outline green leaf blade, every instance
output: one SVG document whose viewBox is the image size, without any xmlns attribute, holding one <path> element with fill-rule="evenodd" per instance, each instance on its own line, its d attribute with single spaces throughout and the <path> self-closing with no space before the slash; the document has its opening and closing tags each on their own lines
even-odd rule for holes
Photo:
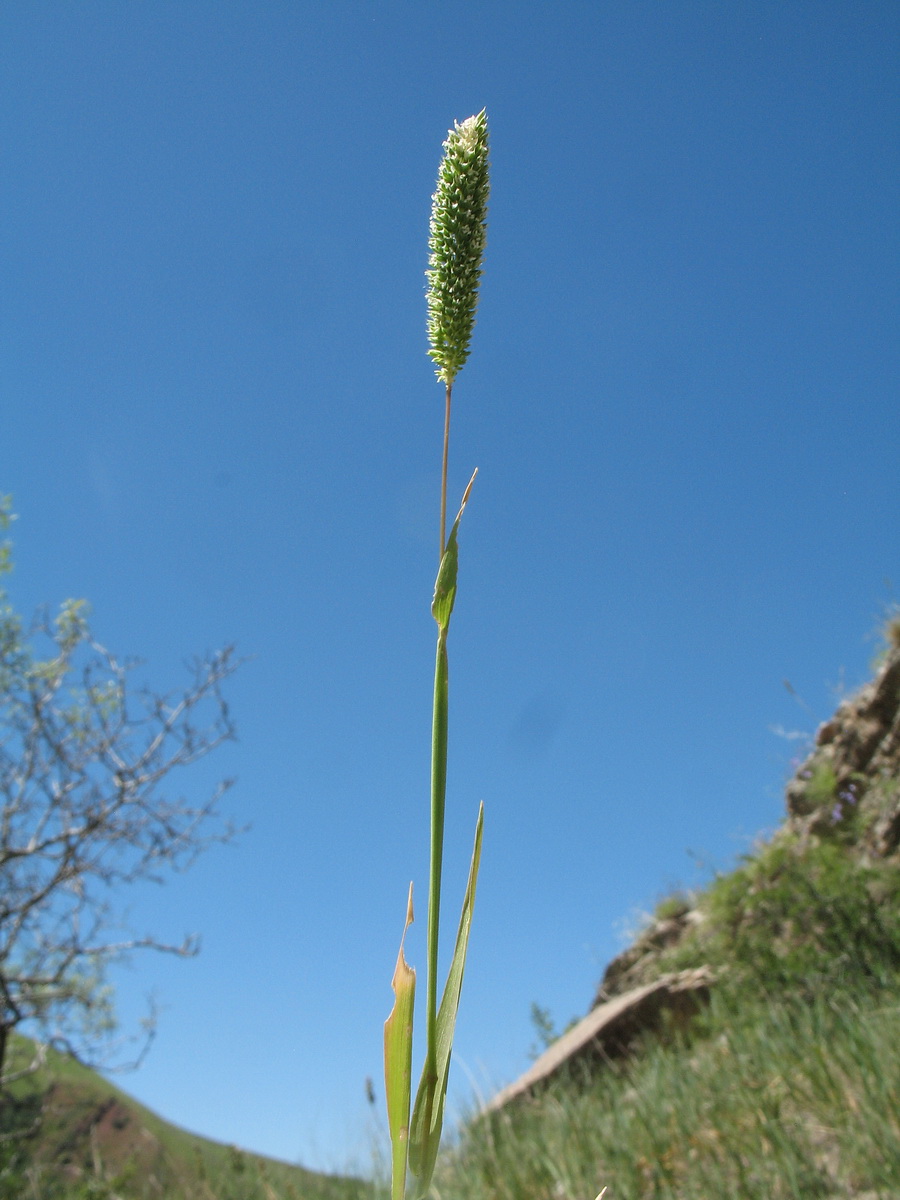
<svg viewBox="0 0 900 1200">
<path fill-rule="evenodd" d="M 384 1028 L 385 1091 L 392 1152 L 392 1200 L 404 1200 L 406 1183 L 410 1121 L 411 1067 L 415 989 L 415 972 L 406 961 L 403 946 L 407 929 L 413 920 L 412 887 L 410 883 L 407 915 L 392 983 L 395 999 L 393 1008 Z"/>
<path fill-rule="evenodd" d="M 433 1174 L 441 1137 L 444 1108 L 454 1034 L 459 1005 L 473 912 L 481 854 L 484 805 L 480 804 L 470 869 L 453 955 L 437 1017 L 436 1042 L 436 1073 L 430 1076 L 426 1068 L 418 1088 L 410 1127 L 409 1168 L 417 1180 L 416 1197 L 422 1197 L 427 1193 Z"/>
<path fill-rule="evenodd" d="M 458 531 L 461 519 L 467 505 L 471 489 L 478 472 L 476 468 L 465 490 L 459 511 L 449 534 L 436 579 L 432 604 L 432 613 L 442 633 L 446 634 L 455 602 L 458 571 Z"/>
</svg>

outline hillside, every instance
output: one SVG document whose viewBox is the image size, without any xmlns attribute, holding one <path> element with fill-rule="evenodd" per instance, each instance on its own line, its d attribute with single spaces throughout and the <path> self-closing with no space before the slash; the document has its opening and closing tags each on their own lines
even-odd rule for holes
<svg viewBox="0 0 900 1200">
<path fill-rule="evenodd" d="M 468 1122 L 439 1182 L 442 1200 L 590 1200 L 605 1185 L 609 1200 L 709 1200 L 713 1197 L 900 1199 L 900 619 L 886 626 L 886 646 L 872 681 L 840 705 L 787 785 L 785 818 L 778 830 L 698 894 L 676 894 L 663 901 L 646 929 L 606 969 L 590 1011 L 542 1054 L 529 1070 Z"/>
<path fill-rule="evenodd" d="M 318 1174 L 202 1138 L 166 1122 L 92 1070 L 51 1050 L 43 1067 L 14 1087 L 15 1106 L 1 1110 L 4 1131 L 30 1129 L 30 1133 L 0 1145 L 0 1200 L 72 1200 L 76 1197 L 116 1200 L 298 1200 L 362 1200 L 372 1189 L 358 1180 Z M 14 1053 L 24 1065 L 32 1057 L 34 1046 L 24 1038 L 17 1038 Z"/>
</svg>

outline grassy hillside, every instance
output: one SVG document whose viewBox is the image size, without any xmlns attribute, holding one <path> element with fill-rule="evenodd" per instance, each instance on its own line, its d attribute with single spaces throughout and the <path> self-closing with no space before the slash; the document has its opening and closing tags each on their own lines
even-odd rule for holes
<svg viewBox="0 0 900 1200">
<path fill-rule="evenodd" d="M 360 1200 L 371 1195 L 371 1187 L 357 1180 L 319 1174 L 251 1154 L 196 1136 L 163 1120 L 97 1074 L 67 1057 L 51 1051 L 42 1070 L 15 1085 L 13 1100 L 1 1112 L 4 1131 L 27 1131 L 0 1146 L 0 1200 L 160 1200 Z M 17 1039 L 13 1053 L 24 1063 L 33 1055 L 33 1045 L 23 1039 Z"/>
<path fill-rule="evenodd" d="M 804 845 L 795 834 L 783 832 L 694 900 L 691 912 L 699 915 L 678 943 L 661 950 L 649 940 L 642 977 L 702 962 L 713 967 L 719 979 L 708 1008 L 691 1025 L 646 1035 L 629 1058 L 599 1070 L 573 1067 L 537 1095 L 514 1102 L 497 1114 L 473 1115 L 446 1161 L 438 1184 L 442 1200 L 590 1200 L 607 1184 L 609 1200 L 666 1200 L 846 1198 L 896 1200 L 900 1197 L 900 868 L 895 861 L 865 864 L 848 845 L 819 840 Z"/>
<path fill-rule="evenodd" d="M 861 990 L 855 996 L 850 990 L 800 1002 L 793 998 L 744 1001 L 716 996 L 691 1038 L 668 1044 L 649 1040 L 632 1061 L 584 1081 L 558 1081 L 536 1099 L 469 1122 L 457 1146 L 445 1160 L 438 1182 L 441 1200 L 591 1200 L 605 1184 L 610 1200 L 732 1200 L 810 1200 L 815 1197 L 896 1200 L 900 1195 L 900 1016 L 896 993 Z"/>
<path fill-rule="evenodd" d="M 875 681 L 845 703 L 819 733 L 811 753 L 787 788 L 788 817 L 775 835 L 697 896 L 672 896 L 661 905 L 651 926 L 607 970 L 597 1001 L 626 992 L 671 971 L 707 966 L 716 979 L 709 1007 L 686 1028 L 673 1024 L 645 1037 L 627 1059 L 592 1066 L 574 1063 L 542 1089 L 490 1114 L 473 1114 L 445 1162 L 438 1183 L 441 1200 L 591 1200 L 606 1185 L 609 1200 L 777 1200 L 900 1199 L 900 623 L 895 623 Z"/>
</svg>

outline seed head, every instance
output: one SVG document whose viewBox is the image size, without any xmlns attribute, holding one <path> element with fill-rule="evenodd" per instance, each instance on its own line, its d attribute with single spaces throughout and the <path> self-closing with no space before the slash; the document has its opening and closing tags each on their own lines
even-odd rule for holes
<svg viewBox="0 0 900 1200">
<path fill-rule="evenodd" d="M 488 136 L 486 112 L 482 112 L 454 125 L 445 141 L 430 222 L 428 285 L 428 333 L 431 347 L 429 353 L 435 363 L 437 378 L 450 385 L 466 361 L 474 323 L 486 236 L 486 215 L 489 190 Z"/>
</svg>

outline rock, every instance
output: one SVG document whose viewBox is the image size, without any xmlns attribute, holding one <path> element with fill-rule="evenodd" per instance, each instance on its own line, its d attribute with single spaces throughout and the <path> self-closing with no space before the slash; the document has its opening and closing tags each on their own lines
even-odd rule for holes
<svg viewBox="0 0 900 1200">
<path fill-rule="evenodd" d="M 900 798 L 893 806 L 878 819 L 873 826 L 872 847 L 874 854 L 878 857 L 888 857 L 900 848 Z"/>
<path fill-rule="evenodd" d="M 839 721 L 833 719 L 822 724 L 817 731 L 815 739 L 816 744 L 821 746 L 830 744 L 834 740 L 841 728 Z"/>
<path fill-rule="evenodd" d="M 790 825 L 800 833 L 817 833 L 828 820 L 836 802 L 850 789 L 853 799 L 848 802 L 857 804 L 874 785 L 900 779 L 900 648 L 894 648 L 888 654 L 872 681 L 842 703 L 830 720 L 821 725 L 816 735 L 815 748 L 787 785 L 786 800 Z M 875 839 L 878 854 L 892 853 L 900 840 L 900 830 L 895 829 L 896 811 L 887 811 L 877 818 L 881 833 Z"/>
<path fill-rule="evenodd" d="M 552 1044 L 517 1081 L 500 1091 L 486 1106 L 485 1112 L 498 1111 L 511 1102 L 531 1093 L 563 1069 L 619 1057 L 627 1053 L 637 1037 L 646 1032 L 659 1028 L 666 1014 L 677 1023 L 687 1022 L 708 999 L 714 977 L 708 966 L 693 970 L 669 974 L 594 1007 L 591 1012 Z"/>
<path fill-rule="evenodd" d="M 634 944 L 614 958 L 607 967 L 594 999 L 592 1007 L 600 1005 L 617 996 L 650 982 L 651 977 L 660 975 L 655 965 L 662 952 L 676 945 L 688 930 L 702 922 L 702 914 L 685 902 L 683 910 L 675 915 L 654 922 L 639 934 Z"/>
</svg>

